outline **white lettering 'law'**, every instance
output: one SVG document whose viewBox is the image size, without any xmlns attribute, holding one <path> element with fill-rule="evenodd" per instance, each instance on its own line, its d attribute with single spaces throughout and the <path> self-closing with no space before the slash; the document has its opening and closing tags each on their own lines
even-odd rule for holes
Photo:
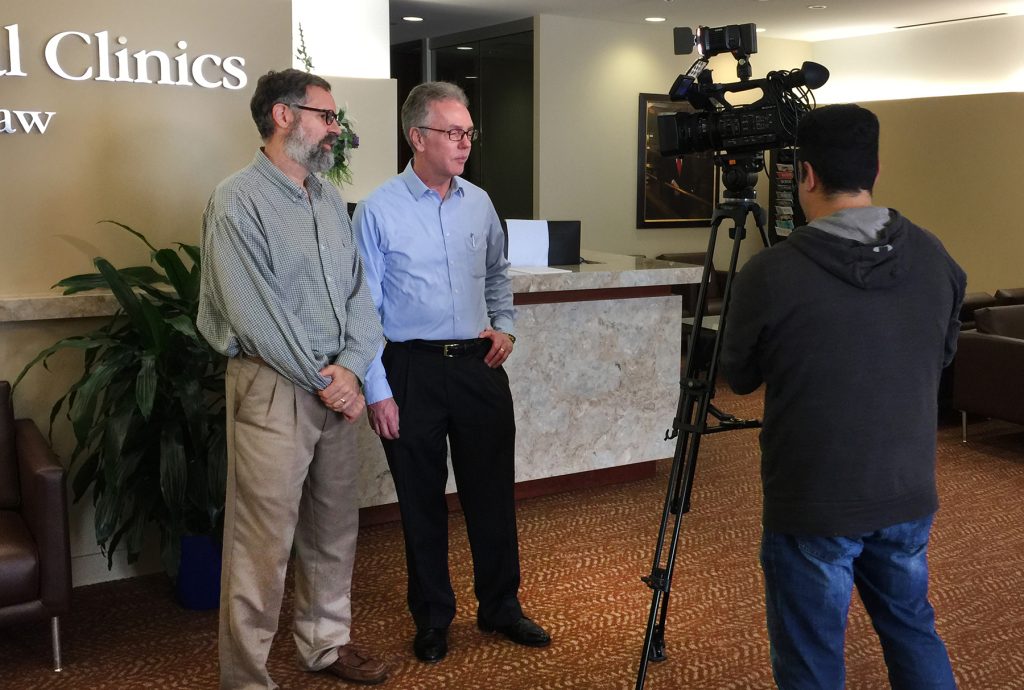
<svg viewBox="0 0 1024 690">
<path fill-rule="evenodd" d="M 24 111 L 0 109 L 0 132 L 7 133 L 14 133 L 18 131 L 15 127 L 15 118 L 21 126 L 21 130 L 28 133 L 38 130 L 41 134 L 45 132 L 52 118 L 56 113 L 52 112 Z"/>
</svg>

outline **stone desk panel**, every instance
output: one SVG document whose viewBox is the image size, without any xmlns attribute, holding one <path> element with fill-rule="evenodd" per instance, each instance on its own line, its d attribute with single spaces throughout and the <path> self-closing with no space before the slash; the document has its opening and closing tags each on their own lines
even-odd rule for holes
<svg viewBox="0 0 1024 690">
<path fill-rule="evenodd" d="M 671 286 L 699 282 L 701 267 L 583 250 L 584 258 L 602 263 L 585 264 L 557 274 L 515 275 L 513 281 L 517 313 L 515 351 L 506 364 L 515 405 L 517 426 L 516 481 L 521 482 L 607 469 L 672 456 L 674 445 L 663 440 L 677 406 L 680 363 L 680 297 L 671 293 Z M 394 488 L 379 441 L 364 421 L 360 422 L 362 506 L 376 506 L 396 502 Z M 448 493 L 455 493 L 454 479 L 449 468 Z"/>
</svg>

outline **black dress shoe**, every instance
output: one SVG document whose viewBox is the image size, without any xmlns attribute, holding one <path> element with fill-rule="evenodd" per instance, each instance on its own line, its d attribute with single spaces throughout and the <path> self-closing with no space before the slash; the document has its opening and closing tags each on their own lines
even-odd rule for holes
<svg viewBox="0 0 1024 690">
<path fill-rule="evenodd" d="M 544 647 L 550 644 L 551 639 L 549 634 L 542 628 L 527 617 L 523 617 L 511 625 L 497 626 L 490 625 L 478 620 L 478 627 L 485 632 L 498 632 L 517 644 L 532 647 Z"/>
<path fill-rule="evenodd" d="M 417 658 L 422 661 L 431 663 L 439 661 L 446 656 L 448 649 L 447 643 L 448 627 L 441 628 L 425 628 L 417 630 L 413 644 L 414 651 Z"/>
</svg>

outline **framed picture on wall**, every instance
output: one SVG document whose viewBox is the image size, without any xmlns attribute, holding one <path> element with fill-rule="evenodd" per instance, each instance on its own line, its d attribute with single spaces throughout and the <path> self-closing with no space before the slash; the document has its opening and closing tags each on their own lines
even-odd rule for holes
<svg viewBox="0 0 1024 690">
<path fill-rule="evenodd" d="M 656 117 L 664 113 L 695 112 L 688 102 L 672 102 L 667 95 L 639 93 L 638 131 L 637 212 L 637 228 L 676 227 L 709 227 L 718 194 L 718 177 L 712 154 L 708 152 L 685 155 L 680 158 L 660 156 Z"/>
</svg>

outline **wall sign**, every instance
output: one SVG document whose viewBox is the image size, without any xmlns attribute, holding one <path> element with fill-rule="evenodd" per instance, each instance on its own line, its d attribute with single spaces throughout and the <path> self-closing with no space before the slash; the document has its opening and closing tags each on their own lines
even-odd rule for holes
<svg viewBox="0 0 1024 690">
<path fill-rule="evenodd" d="M 165 85 L 217 89 L 239 90 L 246 86 L 245 59 L 240 56 L 223 57 L 209 52 L 194 56 L 189 54 L 187 41 L 180 40 L 175 43 L 176 50 L 170 53 L 160 50 L 129 50 L 126 36 L 112 37 L 106 30 L 89 33 L 69 29 L 50 36 L 42 46 L 45 63 L 51 74 L 63 80 Z M 10 24 L 0 29 L 0 78 L 30 78 L 23 65 L 21 32 L 18 24 Z M 45 133 L 56 113 L 43 110 L 17 110 L 0 107 L 0 133 Z"/>
</svg>

